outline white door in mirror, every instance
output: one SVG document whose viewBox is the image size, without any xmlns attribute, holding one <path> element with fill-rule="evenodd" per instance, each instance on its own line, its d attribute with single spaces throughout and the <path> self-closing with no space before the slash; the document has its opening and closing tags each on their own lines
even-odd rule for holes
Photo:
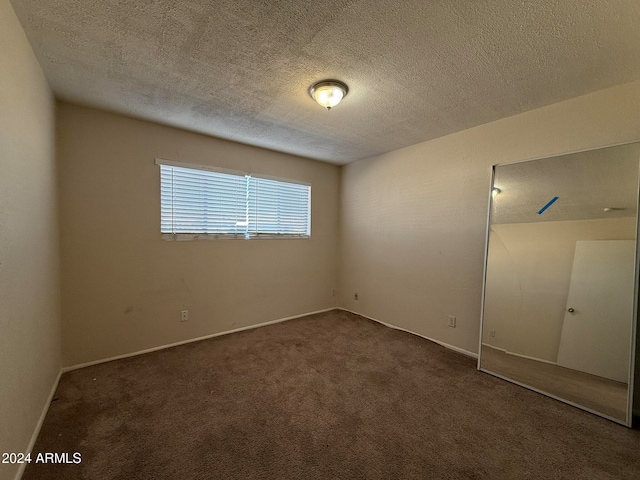
<svg viewBox="0 0 640 480">
<path fill-rule="evenodd" d="M 608 240 L 606 241 L 577 241 L 576 246 L 565 315 L 559 347 L 557 365 L 626 383 L 629 379 L 631 320 L 633 313 L 634 272 L 635 244 L 634 240 Z"/>
</svg>

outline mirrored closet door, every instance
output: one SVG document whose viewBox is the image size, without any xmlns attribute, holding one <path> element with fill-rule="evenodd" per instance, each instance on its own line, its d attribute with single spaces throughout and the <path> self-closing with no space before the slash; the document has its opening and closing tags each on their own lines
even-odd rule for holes
<svg viewBox="0 0 640 480">
<path fill-rule="evenodd" d="M 524 162 L 494 166 L 488 228 L 479 369 L 626 425 L 631 423 L 635 322 L 637 315 L 637 259 L 639 142 Z"/>
</svg>

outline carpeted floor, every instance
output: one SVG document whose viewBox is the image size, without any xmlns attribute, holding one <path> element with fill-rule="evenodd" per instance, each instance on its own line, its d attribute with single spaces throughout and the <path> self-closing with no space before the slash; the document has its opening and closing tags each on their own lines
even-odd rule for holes
<svg viewBox="0 0 640 480">
<path fill-rule="evenodd" d="M 74 371 L 64 374 L 33 452 L 81 452 L 80 464 L 29 464 L 23 479 L 471 479 L 640 479 L 640 432 L 626 428 L 476 370 L 475 361 L 413 335 L 390 329 L 347 312 L 334 311 Z"/>
</svg>

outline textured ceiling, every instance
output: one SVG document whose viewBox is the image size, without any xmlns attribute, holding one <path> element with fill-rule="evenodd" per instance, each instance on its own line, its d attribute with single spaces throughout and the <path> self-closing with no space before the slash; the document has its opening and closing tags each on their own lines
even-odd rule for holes
<svg viewBox="0 0 640 480">
<path fill-rule="evenodd" d="M 640 142 L 625 145 L 513 164 L 496 166 L 494 184 L 502 191 L 493 198 L 492 224 L 538 222 L 568 220 L 583 220 L 603 218 L 632 217 L 636 215 L 638 198 L 638 181 L 640 157 Z M 560 198 L 541 214 L 536 213 L 556 196 Z M 604 208 L 613 208 L 612 212 L 604 212 Z"/>
<path fill-rule="evenodd" d="M 313 0 L 11 0 L 55 94 L 60 99 L 154 121 L 228 139 L 341 164 L 399 148 L 611 86 L 640 79 L 640 2 L 636 0 L 441 1 L 411 0 Z M 351 91 L 340 106 L 327 113 L 307 95 L 310 84 L 331 77 L 347 82 Z"/>
</svg>

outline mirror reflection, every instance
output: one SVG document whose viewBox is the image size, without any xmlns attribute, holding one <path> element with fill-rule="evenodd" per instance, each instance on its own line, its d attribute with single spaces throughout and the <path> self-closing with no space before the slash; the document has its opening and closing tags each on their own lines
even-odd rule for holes
<svg viewBox="0 0 640 480">
<path fill-rule="evenodd" d="M 640 145 L 635 143 L 556 157 L 494 167 L 487 257 L 481 344 L 479 365 L 480 369 L 552 396 L 624 424 L 630 424 L 629 399 L 629 383 L 634 312 L 638 182 Z"/>
</svg>

